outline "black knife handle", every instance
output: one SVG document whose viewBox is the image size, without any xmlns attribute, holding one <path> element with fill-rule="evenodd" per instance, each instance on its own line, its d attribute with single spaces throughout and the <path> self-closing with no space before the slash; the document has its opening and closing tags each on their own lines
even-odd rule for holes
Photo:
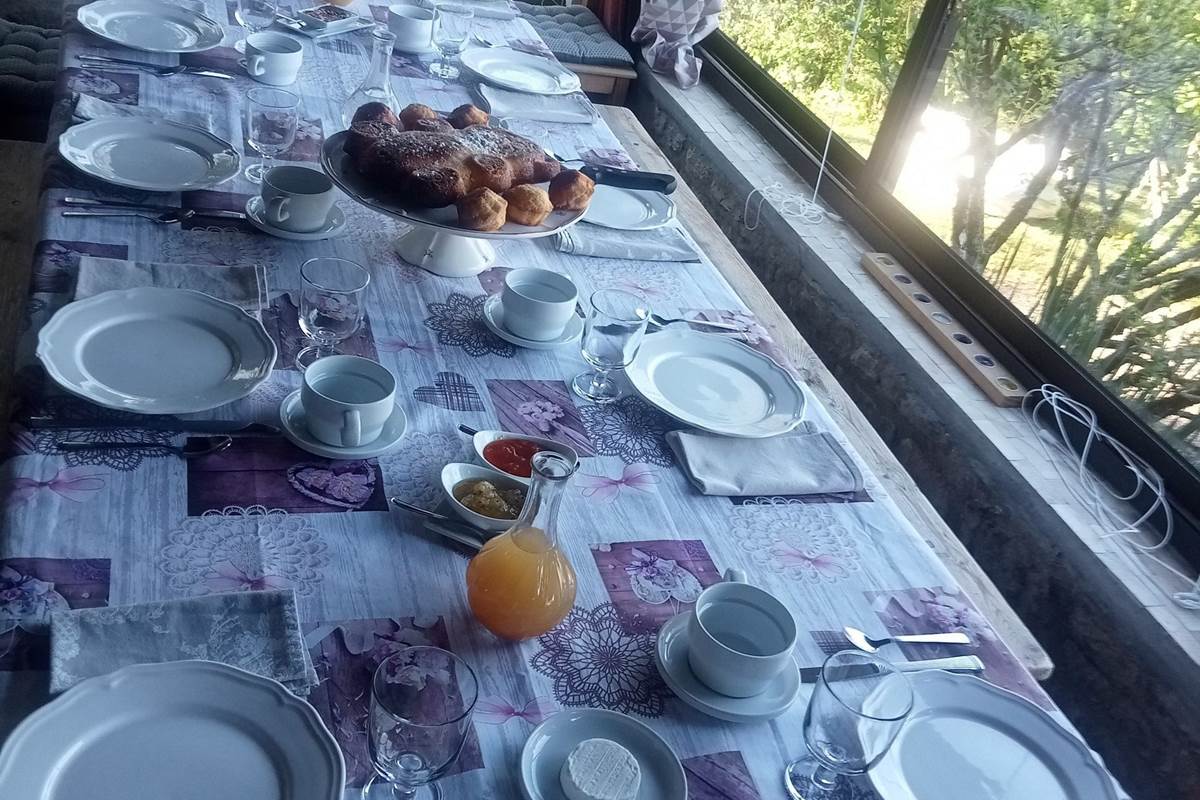
<svg viewBox="0 0 1200 800">
<path fill-rule="evenodd" d="M 608 185 L 620 188 L 658 192 L 664 194 L 670 194 L 674 192 L 677 186 L 677 179 L 671 174 L 631 170 L 625 170 L 607 167 L 588 165 L 579 170 L 599 184 Z"/>
</svg>

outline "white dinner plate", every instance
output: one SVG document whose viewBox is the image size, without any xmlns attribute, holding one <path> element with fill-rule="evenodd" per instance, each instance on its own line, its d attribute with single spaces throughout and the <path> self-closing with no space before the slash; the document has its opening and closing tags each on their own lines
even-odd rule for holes
<svg viewBox="0 0 1200 800">
<path fill-rule="evenodd" d="M 261 323 L 237 306 L 197 291 L 150 287 L 105 292 L 61 307 L 39 332 L 37 354 L 50 376 L 66 390 L 106 407 L 148 414 L 186 413 L 207 410 L 243 397 L 268 378 L 276 358 L 276 347 Z"/>
<path fill-rule="evenodd" d="M 341 800 L 345 769 L 340 750 L 313 707 L 276 682 L 227 665 L 206 661 L 180 661 L 131 666 L 85 681 L 33 713 L 14 730 L 0 754 L 0 797 L 46 800 L 130 800 L 134 798 L 171 798 L 175 800 L 229 800 L 236 797 L 257 800 Z"/>
<path fill-rule="evenodd" d="M 624 230 L 648 230 L 664 226 L 675 218 L 676 206 L 671 198 L 659 192 L 621 188 L 601 184 L 596 186 L 590 203 L 583 217 L 584 222 L 605 227 Z"/>
<path fill-rule="evenodd" d="M 171 192 L 208 188 L 228 180 L 238 173 L 240 159 L 233 145 L 202 128 L 162 119 L 138 117 L 114 117 L 96 119 L 70 127 L 59 138 L 59 152 L 66 161 L 89 175 L 120 186 L 148 191 Z"/>
<path fill-rule="evenodd" d="M 975 677 L 930 670 L 908 675 L 915 693 L 913 710 L 889 752 L 869 774 L 880 795 L 892 800 L 1118 800 L 1113 781 L 1085 744 L 1033 703 Z"/>
<path fill-rule="evenodd" d="M 792 375 L 768 356 L 729 336 L 701 333 L 682 326 L 675 326 L 646 335 L 626 374 L 636 390 L 645 400 L 673 418 L 702 430 L 735 437 L 762 438 L 778 435 L 794 429 L 803 419 L 806 402 L 804 391 Z"/>
<path fill-rule="evenodd" d="M 522 749 L 520 763 L 520 784 L 526 800 L 560 800 L 564 797 L 559 777 L 563 763 L 574 747 L 586 739 L 604 738 L 622 745 L 636 758 L 642 773 L 637 800 L 687 800 L 686 777 L 680 760 L 666 742 L 651 728 L 627 715 L 604 709 L 580 709 L 559 711 L 534 729 Z"/>
<path fill-rule="evenodd" d="M 560 95 L 579 91 L 581 86 L 578 76 L 565 68 L 555 60 L 503 47 L 481 47 L 465 50 L 461 56 L 462 65 L 483 80 L 494 85 L 516 91 L 542 95 Z"/>
<path fill-rule="evenodd" d="M 158 0 L 97 0 L 78 9 L 77 19 L 85 28 L 103 38 L 124 46 L 150 52 L 173 53 L 198 52 L 219 46 L 225 34 L 220 24 L 204 14 L 186 9 L 179 5 Z"/>
<path fill-rule="evenodd" d="M 342 150 L 348 132 L 341 131 L 325 139 L 322 149 L 321 166 L 338 187 L 353 199 L 370 208 L 420 226 L 446 232 L 473 239 L 497 240 L 546 237 L 578 222 L 584 214 L 583 210 L 553 210 L 541 225 L 527 226 L 507 221 L 498 231 L 480 231 L 464 228 L 459 225 L 456 207 L 452 205 L 443 208 L 425 209 L 406 208 L 396 203 L 394 197 L 388 195 L 385 190 L 359 173 L 350 157 Z M 548 186 L 547 182 L 538 185 L 544 188 Z"/>
</svg>

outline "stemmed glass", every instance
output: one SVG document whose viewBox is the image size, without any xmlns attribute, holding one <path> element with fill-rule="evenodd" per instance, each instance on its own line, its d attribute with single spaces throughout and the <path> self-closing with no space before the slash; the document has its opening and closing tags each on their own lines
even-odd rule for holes
<svg viewBox="0 0 1200 800">
<path fill-rule="evenodd" d="M 235 12 L 235 17 L 240 24 L 252 33 L 258 33 L 270 27 L 274 22 L 278 9 L 278 0 L 238 0 Z M 235 43 L 235 49 L 239 52 L 245 52 L 245 38 Z"/>
<path fill-rule="evenodd" d="M 474 13 L 471 7 L 452 5 L 438 5 L 434 25 L 434 42 L 442 57 L 430 67 L 431 74 L 446 80 L 457 78 L 461 72 L 453 63 L 454 58 L 463 51 L 470 34 Z"/>
<path fill-rule="evenodd" d="M 376 670 L 372 680 L 368 727 L 369 752 L 378 775 L 370 780 L 373 785 L 379 776 L 390 785 L 392 797 L 398 800 L 414 800 L 422 795 L 441 799 L 442 793 L 435 781 L 445 774 L 459 756 L 466 739 L 478 693 L 478 682 L 470 666 L 451 652 L 435 647 L 415 646 L 402 649 L 385 659 Z M 364 790 L 364 797 L 370 793 L 370 783 Z"/>
<path fill-rule="evenodd" d="M 622 290 L 602 289 L 590 295 L 590 308 L 581 342 L 582 356 L 594 369 L 576 376 L 571 384 L 575 392 L 586 399 L 602 404 L 615 401 L 620 395 L 620 388 L 610 374 L 614 370 L 623 369 L 631 363 L 645 334 L 650 313 L 649 306 L 645 299 L 636 294 Z"/>
<path fill-rule="evenodd" d="M 299 98 L 294 94 L 285 90 L 269 88 L 255 88 L 249 90 L 246 95 L 244 128 L 247 142 L 262 155 L 260 163 L 246 167 L 245 178 L 256 184 L 261 182 L 270 165 L 271 158 L 291 147 L 295 139 L 298 123 Z"/>
<path fill-rule="evenodd" d="M 842 651 L 829 656 L 823 666 L 804 719 L 803 730 L 808 754 L 787 766 L 785 781 L 793 800 L 831 800 L 842 776 L 862 774 L 872 768 L 888 751 L 913 707 L 913 694 L 908 679 L 889 662 L 861 651 Z"/>
<path fill-rule="evenodd" d="M 296 365 L 301 371 L 318 359 L 334 354 L 336 345 L 354 334 L 359 328 L 363 319 L 363 298 L 371 276 L 366 267 L 348 260 L 330 257 L 317 257 L 305 261 L 300 268 L 302 286 L 299 307 L 299 327 L 313 344 L 299 351 L 296 356 Z"/>
</svg>

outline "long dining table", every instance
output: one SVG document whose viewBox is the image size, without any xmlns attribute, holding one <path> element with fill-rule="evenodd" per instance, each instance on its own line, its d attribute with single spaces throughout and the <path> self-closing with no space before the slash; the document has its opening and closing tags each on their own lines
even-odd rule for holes
<svg viewBox="0 0 1200 800">
<path fill-rule="evenodd" d="M 62 216 L 65 196 L 171 204 L 199 210 L 240 210 L 257 189 L 241 176 L 211 189 L 159 196 L 104 184 L 67 166 L 51 145 L 47 150 L 35 260 L 14 386 L 21 403 L 0 470 L 0 737 L 47 698 L 48 619 L 53 610 L 139 603 L 261 588 L 293 589 L 320 685 L 308 696 L 343 749 L 349 797 L 371 774 L 364 723 L 373 666 L 400 646 L 425 643 L 451 648 L 476 668 L 481 696 L 467 745 L 443 785 L 450 797 L 517 798 L 516 763 L 531 728 L 559 709 L 602 707 L 636 716 L 662 735 L 682 760 L 694 798 L 781 798 L 783 765 L 803 752 L 803 696 L 790 711 L 767 723 L 731 724 L 700 714 L 673 696 L 656 672 L 656 632 L 733 566 L 782 599 L 802 625 L 796 660 L 809 667 L 846 644 L 841 627 L 855 625 L 874 635 L 961 629 L 971 634 L 972 646 L 900 647 L 891 656 L 906 660 L 973 653 L 985 662 L 984 677 L 1051 710 L 1054 704 L 904 514 L 815 393 L 808 392 L 806 420 L 850 452 L 865 477 L 862 491 L 839 495 L 715 497 L 698 494 L 678 465 L 663 435 L 680 426 L 630 391 L 612 405 L 591 405 L 572 395 L 568 381 L 586 367 L 576 345 L 541 351 L 519 349 L 488 331 L 480 309 L 511 268 L 536 267 L 567 273 L 585 294 L 607 286 L 637 291 L 664 316 L 739 321 L 749 326 L 746 342 L 786 364 L 789 357 L 712 262 L 698 236 L 699 262 L 672 262 L 578 257 L 559 252 L 553 238 L 499 241 L 497 264 L 474 278 L 444 279 L 401 260 L 394 247 L 406 224 L 341 197 L 348 230 L 334 239 L 300 243 L 267 236 L 242 221 L 196 215 L 180 224 Z M 110 425 L 123 417 L 55 388 L 34 355 L 39 327 L 74 297 L 76 274 L 83 259 L 192 265 L 196 275 L 234 265 L 261 265 L 267 281 L 259 317 L 279 349 L 272 377 L 246 398 L 197 417 L 278 423 L 280 401 L 301 384 L 293 359 L 305 340 L 297 324 L 300 263 L 323 254 L 368 265 L 372 275 L 363 326 L 340 349 L 377 360 L 396 375 L 410 427 L 397 450 L 376 459 L 331 462 L 274 437 L 239 437 L 223 452 L 190 461 L 151 447 L 59 453 L 57 432 L 21 424 L 25 414 L 48 414 Z M 524 643 L 503 643 L 474 622 L 465 598 L 466 555 L 425 532 L 420 518 L 389 508 L 390 496 L 433 509 L 442 499 L 439 471 L 448 462 L 474 460 L 460 425 L 555 438 L 570 443 L 583 457 L 559 518 L 560 542 L 579 576 L 575 608 L 557 629 Z M 221 47 L 183 56 L 140 53 L 99 39 L 79 27 L 69 4 L 50 140 L 72 123 L 79 96 L 203 125 L 251 159 L 241 122 L 245 92 L 256 85 L 238 65 L 235 1 L 205 0 L 206 12 L 227 27 Z M 279 161 L 317 168 L 323 139 L 343 129 L 343 103 L 366 74 L 370 42 L 363 33 L 305 42 L 305 60 L 294 88 L 303 101 L 297 139 Z M 639 165 L 610 127 L 610 111 L 585 124 L 535 122 L 512 116 L 504 124 L 567 158 L 628 169 Z M 392 85 L 401 105 L 418 101 L 444 112 L 474 100 L 468 83 L 430 78 L 428 58 L 395 53 L 391 59 Z M 229 71 L 235 80 L 184 74 L 166 76 L 80 66 L 79 54 L 100 54 Z M 475 19 L 486 38 L 540 53 L 546 48 L 524 20 Z M 74 436 L 177 445 L 198 437 L 132 428 L 99 427 Z M 358 7 L 383 22 L 385 6 Z M 867 781 L 855 797 L 875 796 Z"/>
</svg>

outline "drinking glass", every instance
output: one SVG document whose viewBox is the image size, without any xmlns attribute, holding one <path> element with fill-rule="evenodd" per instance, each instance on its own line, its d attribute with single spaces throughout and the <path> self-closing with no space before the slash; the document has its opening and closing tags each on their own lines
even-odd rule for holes
<svg viewBox="0 0 1200 800">
<path fill-rule="evenodd" d="M 270 27 L 274 22 L 278 9 L 278 0 L 238 0 L 235 12 L 235 17 L 239 24 L 245 28 L 251 33 L 258 33 Z M 239 41 L 235 45 L 235 49 L 239 52 L 245 52 L 245 38 Z"/>
<path fill-rule="evenodd" d="M 263 156 L 258 164 L 248 166 L 245 171 L 246 178 L 257 185 L 270 166 L 271 158 L 289 148 L 293 144 L 297 130 L 299 98 L 294 94 L 285 90 L 269 88 L 253 88 L 246 93 L 245 117 L 244 121 L 245 137 L 250 146 Z"/>
<path fill-rule="evenodd" d="M 908 679 L 889 662 L 861 651 L 842 651 L 829 656 L 824 663 L 805 715 L 803 731 L 808 754 L 787 766 L 785 781 L 793 800 L 830 800 L 842 776 L 864 774 L 885 755 L 912 709 L 913 695 Z"/>
<path fill-rule="evenodd" d="M 434 22 L 434 42 L 442 57 L 430 67 L 431 74 L 446 80 L 457 78 L 461 72 L 453 63 L 454 59 L 462 52 L 470 35 L 474 13 L 471 7 L 453 5 L 438 5 Z"/>
<path fill-rule="evenodd" d="M 380 778 L 391 788 L 391 797 L 401 800 L 414 800 L 419 797 L 442 798 L 442 793 L 435 781 L 447 772 L 458 757 L 465 742 L 478 693 L 478 682 L 470 666 L 451 652 L 435 647 L 416 646 L 405 648 L 386 658 L 375 671 L 372 681 L 368 726 L 370 755 L 377 775 L 370 780 L 373 785 Z M 370 796 L 369 784 L 364 790 L 364 796 Z"/>
<path fill-rule="evenodd" d="M 317 257 L 305 261 L 300 268 L 302 286 L 299 307 L 299 327 L 313 344 L 301 350 L 296 357 L 296 365 L 302 371 L 315 360 L 334 354 L 336 345 L 354 334 L 361 325 L 363 317 L 363 298 L 371 276 L 366 267 L 348 260 L 330 257 Z"/>
<path fill-rule="evenodd" d="M 582 357 L 594 368 L 575 377 L 571 386 L 577 394 L 596 403 L 608 403 L 620 398 L 620 388 L 610 373 L 624 368 L 631 363 L 645 334 L 650 312 L 648 304 L 642 296 L 622 290 L 602 289 L 592 294 L 589 301 L 590 308 L 581 342 Z"/>
</svg>

